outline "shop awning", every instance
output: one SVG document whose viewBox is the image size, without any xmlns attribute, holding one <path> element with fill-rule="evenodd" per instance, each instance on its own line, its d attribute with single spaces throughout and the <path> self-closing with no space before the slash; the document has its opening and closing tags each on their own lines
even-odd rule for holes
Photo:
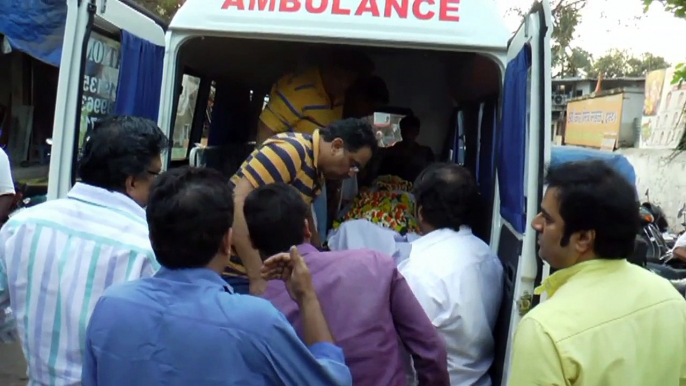
<svg viewBox="0 0 686 386">
<path fill-rule="evenodd" d="M 12 48 L 23 52 L 39 60 L 55 66 L 59 66 L 61 55 L 64 30 L 67 12 L 67 0 L 0 0 L 0 34 L 4 35 Z"/>
</svg>

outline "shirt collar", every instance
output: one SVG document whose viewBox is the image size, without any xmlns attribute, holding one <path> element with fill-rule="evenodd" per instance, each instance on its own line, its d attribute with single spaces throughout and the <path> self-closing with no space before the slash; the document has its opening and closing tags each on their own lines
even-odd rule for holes
<svg viewBox="0 0 686 386">
<path fill-rule="evenodd" d="M 146 220 L 146 214 L 144 209 L 129 197 L 121 193 L 107 190 L 102 188 L 79 182 L 77 182 L 70 190 L 67 195 L 67 198 L 88 203 L 94 205 L 111 209 L 117 211 L 131 214 L 143 220 Z"/>
<path fill-rule="evenodd" d="M 306 255 L 319 252 L 317 248 L 312 245 L 308 243 L 304 243 L 298 246 L 297 247 L 298 251 L 302 256 L 306 256 Z"/>
<path fill-rule="evenodd" d="M 233 288 L 216 272 L 204 267 L 200 268 L 172 269 L 161 267 L 154 277 L 156 277 L 173 281 L 188 283 L 205 287 L 215 287 L 220 290 L 223 290 L 229 293 L 234 293 Z"/>
<path fill-rule="evenodd" d="M 597 258 L 576 264 L 568 268 L 557 271 L 544 280 L 534 291 L 535 295 L 540 295 L 546 292 L 550 298 L 565 284 L 574 278 L 595 272 L 604 271 L 610 272 L 615 270 L 624 265 L 629 264 L 625 259 L 603 259 Z"/>
<path fill-rule="evenodd" d="M 437 229 L 427 234 L 412 242 L 412 249 L 415 251 L 425 249 L 452 237 L 459 237 L 472 235 L 472 231 L 470 227 L 463 225 L 458 232 L 449 228 L 445 228 Z"/>
</svg>

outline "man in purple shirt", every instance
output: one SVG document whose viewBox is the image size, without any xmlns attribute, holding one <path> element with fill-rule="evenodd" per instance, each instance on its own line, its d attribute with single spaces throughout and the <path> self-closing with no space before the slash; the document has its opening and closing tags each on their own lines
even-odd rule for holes
<svg viewBox="0 0 686 386">
<path fill-rule="evenodd" d="M 401 274 L 397 270 L 391 257 L 366 249 L 330 252 L 320 252 L 309 243 L 310 234 L 307 219 L 308 207 L 295 189 L 287 185 L 276 183 L 257 188 L 245 199 L 244 212 L 253 247 L 261 252 L 263 258 L 285 252 L 295 244 L 310 270 L 315 290 L 320 300 L 323 311 L 337 345 L 343 349 L 355 386 L 406 386 L 407 381 L 403 359 L 403 346 L 412 357 L 420 385 L 448 386 L 447 357 L 445 345 Z M 283 312 L 301 336 L 303 329 L 301 315 L 295 302 L 291 300 L 283 282 L 270 282 L 264 296 Z"/>
</svg>

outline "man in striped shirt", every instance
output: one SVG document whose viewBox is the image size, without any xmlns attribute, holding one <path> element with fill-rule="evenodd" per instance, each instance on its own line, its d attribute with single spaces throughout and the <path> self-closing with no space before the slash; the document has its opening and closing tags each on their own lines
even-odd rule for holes
<svg viewBox="0 0 686 386">
<path fill-rule="evenodd" d="M 261 260 L 259 254 L 252 246 L 243 213 L 243 201 L 256 187 L 277 182 L 283 182 L 296 188 L 306 203 L 310 204 L 320 193 L 325 180 L 339 180 L 351 177 L 367 164 L 377 147 L 372 128 L 368 121 L 363 119 L 349 118 L 334 123 L 319 130 L 315 130 L 312 135 L 296 133 L 286 133 L 277 135 L 269 139 L 249 156 L 231 180 L 235 187 L 234 238 L 234 245 L 237 256 L 233 256 L 225 274 L 225 279 L 238 293 L 247 293 L 249 284 L 249 292 L 256 295 L 263 293 L 267 283 L 260 277 Z M 314 245 L 320 244 L 316 230 L 312 229 Z M 311 217 L 308 224 L 315 224 Z"/>
<path fill-rule="evenodd" d="M 148 237 L 148 230 L 144 208 L 152 181 L 161 171 L 161 153 L 167 146 L 167 139 L 153 121 L 131 117 L 112 117 L 99 121 L 85 144 L 79 166 L 81 181 L 72 188 L 66 198 L 51 201 L 23 211 L 12 217 L 0 232 L 0 310 L 10 304 L 16 320 L 17 330 L 28 365 L 30 385 L 75 385 L 81 382 L 82 357 L 87 323 L 97 301 L 106 288 L 115 283 L 151 276 L 158 268 Z"/>
<path fill-rule="evenodd" d="M 273 135 L 286 132 L 293 132 L 311 134 L 316 130 L 324 127 L 342 118 L 345 94 L 353 83 L 360 77 L 370 75 L 375 66 L 368 57 L 360 52 L 352 50 L 337 50 L 330 54 L 325 63 L 308 69 L 304 72 L 285 75 L 274 84 L 271 91 L 269 101 L 259 118 L 257 134 L 257 144 L 259 145 Z"/>
</svg>

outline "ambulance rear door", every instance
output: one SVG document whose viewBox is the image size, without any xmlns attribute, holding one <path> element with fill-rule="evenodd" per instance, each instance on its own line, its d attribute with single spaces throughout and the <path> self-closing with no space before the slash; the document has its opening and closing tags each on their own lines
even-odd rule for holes
<svg viewBox="0 0 686 386">
<path fill-rule="evenodd" d="M 499 135 L 496 158 L 497 176 L 492 241 L 504 266 L 505 284 L 501 309 L 495 332 L 496 351 L 491 373 L 494 385 L 506 385 L 514 332 L 521 318 L 532 306 L 534 300 L 532 296 L 534 288 L 541 279 L 541 268 L 537 254 L 537 234 L 528 226 L 539 211 L 543 188 L 543 171 L 550 157 L 551 139 L 550 121 L 551 105 L 551 62 L 550 39 L 552 28 L 551 10 L 548 0 L 543 0 L 535 4 L 509 43 L 500 112 Z"/>
</svg>

